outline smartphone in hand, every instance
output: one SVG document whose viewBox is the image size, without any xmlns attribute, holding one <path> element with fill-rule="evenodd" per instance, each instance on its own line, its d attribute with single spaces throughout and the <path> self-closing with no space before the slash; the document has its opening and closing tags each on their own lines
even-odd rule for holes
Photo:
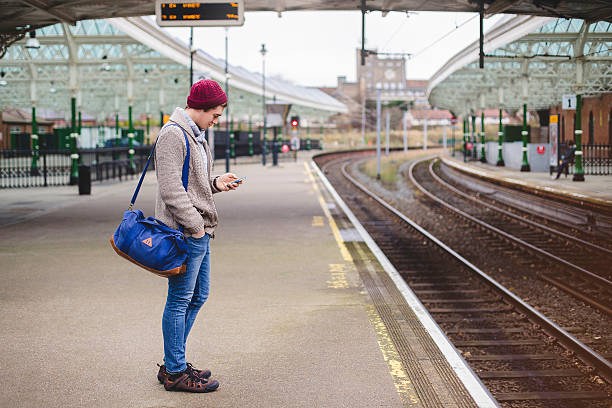
<svg viewBox="0 0 612 408">
<path fill-rule="evenodd" d="M 240 178 L 229 183 L 230 184 L 237 184 L 246 180 L 246 177 L 241 177 L 243 178 Z"/>
</svg>

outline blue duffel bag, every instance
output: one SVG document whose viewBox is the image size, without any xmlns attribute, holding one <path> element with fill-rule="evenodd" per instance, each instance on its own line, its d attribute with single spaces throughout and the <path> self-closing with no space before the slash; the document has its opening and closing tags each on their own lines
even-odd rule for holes
<svg viewBox="0 0 612 408">
<path fill-rule="evenodd" d="M 142 211 L 133 209 L 134 205 L 156 145 L 156 141 L 144 169 L 129 206 L 125 212 L 121 223 L 110 239 L 111 246 L 120 256 L 149 271 L 163 277 L 168 277 L 185 272 L 188 253 L 187 242 L 180 226 L 178 230 L 172 229 L 159 220 L 152 217 L 145 218 Z M 187 192 L 190 151 L 187 136 L 183 130 L 186 146 L 186 155 L 182 171 L 182 181 L 183 187 Z"/>
</svg>

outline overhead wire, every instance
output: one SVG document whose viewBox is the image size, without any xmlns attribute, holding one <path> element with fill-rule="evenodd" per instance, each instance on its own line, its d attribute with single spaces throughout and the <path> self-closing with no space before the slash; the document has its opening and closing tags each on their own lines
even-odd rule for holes
<svg viewBox="0 0 612 408">
<path fill-rule="evenodd" d="M 458 25 L 453 29 L 422 49 L 416 53 L 412 55 L 413 58 L 421 54 L 442 40 L 447 37 L 466 24 L 474 19 L 480 15 L 476 14 L 464 22 Z"/>
<path fill-rule="evenodd" d="M 396 31 L 395 31 L 382 48 L 383 52 L 385 50 L 387 46 L 392 40 L 399 32 L 403 27 L 405 25 L 409 18 L 406 18 Z"/>
</svg>

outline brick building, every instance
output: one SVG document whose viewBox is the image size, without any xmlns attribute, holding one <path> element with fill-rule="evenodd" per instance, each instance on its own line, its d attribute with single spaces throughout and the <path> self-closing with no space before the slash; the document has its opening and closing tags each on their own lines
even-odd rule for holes
<svg viewBox="0 0 612 408">
<path fill-rule="evenodd" d="M 346 114 L 334 116 L 334 121 L 340 126 L 360 127 L 361 123 L 363 104 L 366 104 L 366 121 L 368 129 L 372 129 L 375 124 L 375 103 L 379 89 L 383 107 L 386 103 L 406 102 L 413 109 L 426 112 L 418 115 L 419 119 L 409 119 L 409 125 L 421 125 L 424 118 L 449 118 L 453 116 L 447 111 L 438 111 L 429 105 L 426 96 L 427 80 L 405 80 L 405 59 L 401 57 L 382 57 L 374 53 L 367 56 L 363 67 L 361 63 L 360 49 L 356 51 L 356 64 L 357 82 L 348 82 L 345 76 L 338 76 L 336 87 L 319 88 L 345 104 L 350 111 Z M 402 114 L 398 106 L 391 108 L 392 113 L 392 127 L 401 127 L 401 120 Z M 431 115 L 426 114 L 431 111 Z"/>
<path fill-rule="evenodd" d="M 0 112 L 0 149 L 24 148 L 29 150 L 29 135 L 32 132 L 32 117 L 31 112 L 19 109 L 6 109 Z M 47 120 L 37 116 L 38 135 L 53 133 L 54 120 Z M 27 138 L 20 136 L 25 134 L 28 134 Z M 27 144 L 25 141 L 27 139 Z"/>
<path fill-rule="evenodd" d="M 595 97 L 586 97 L 582 99 L 582 116 L 581 127 L 583 131 L 582 140 L 582 144 L 595 144 L 612 145 L 612 92 Z M 561 110 L 561 104 L 550 108 L 550 114 L 560 114 L 559 125 L 559 129 L 561 141 L 564 142 L 574 138 L 575 118 L 576 114 L 576 110 Z"/>
</svg>

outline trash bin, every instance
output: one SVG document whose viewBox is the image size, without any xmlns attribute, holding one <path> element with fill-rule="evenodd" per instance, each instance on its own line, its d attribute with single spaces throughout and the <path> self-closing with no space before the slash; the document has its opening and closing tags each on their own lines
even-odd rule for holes
<svg viewBox="0 0 612 408">
<path fill-rule="evenodd" d="M 78 181 L 79 195 L 87 195 L 91 194 L 91 170 L 90 166 L 86 165 L 78 165 Z"/>
</svg>

